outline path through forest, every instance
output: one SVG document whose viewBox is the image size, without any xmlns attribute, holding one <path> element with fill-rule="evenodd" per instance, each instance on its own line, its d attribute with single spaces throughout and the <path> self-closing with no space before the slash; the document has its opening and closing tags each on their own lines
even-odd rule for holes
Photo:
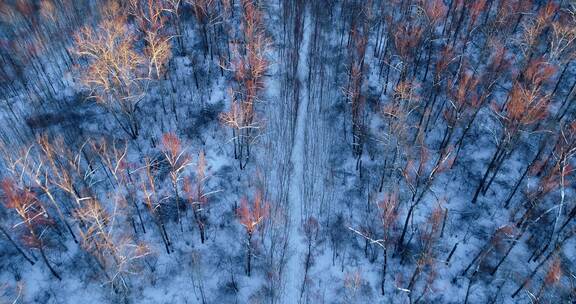
<svg viewBox="0 0 576 304">
<path fill-rule="evenodd" d="M 289 215 L 289 258 L 287 262 L 285 274 L 285 284 L 284 303 L 299 303 L 302 295 L 302 285 L 304 277 L 303 266 L 301 259 L 306 249 L 304 242 L 302 241 L 300 228 L 303 221 L 302 216 L 303 212 L 304 194 L 304 188 L 305 142 L 305 133 L 307 126 L 308 101 L 307 90 L 302 86 L 306 85 L 309 44 L 311 36 L 308 15 L 304 14 L 302 43 L 300 45 L 297 73 L 297 82 L 299 82 L 299 91 L 297 113 L 291 157 L 291 172 L 290 181 L 288 189 Z"/>
</svg>

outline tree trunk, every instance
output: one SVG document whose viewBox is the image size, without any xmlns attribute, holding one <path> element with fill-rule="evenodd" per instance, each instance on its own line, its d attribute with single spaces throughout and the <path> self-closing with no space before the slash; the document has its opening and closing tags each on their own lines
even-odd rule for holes
<svg viewBox="0 0 576 304">
<path fill-rule="evenodd" d="M 455 252 L 457 248 L 457 247 L 459 244 L 457 241 L 454 246 L 448 256 L 445 262 L 446 265 L 448 265 L 451 258 Z"/>
<path fill-rule="evenodd" d="M 60 276 L 55 270 L 50 263 L 45 254 L 44 248 L 42 244 L 41 244 L 39 249 L 41 254 L 42 258 L 52 274 L 60 281 L 62 280 Z"/>
<path fill-rule="evenodd" d="M 32 259 L 28 257 L 20 247 L 12 238 L 4 228 L 5 227 L 0 226 L 0 230 L 6 237 L 9 241 L 14 247 L 31 265 L 34 265 L 35 263 Z"/>
<path fill-rule="evenodd" d="M 386 245 L 384 245 L 383 258 L 382 276 L 381 281 L 381 295 L 385 295 L 385 285 L 387 270 L 387 250 Z"/>
<path fill-rule="evenodd" d="M 405 220 L 401 236 L 400 237 L 396 246 L 396 253 L 397 253 L 403 248 L 403 244 L 408 225 L 415 206 L 417 206 L 414 204 L 413 203 L 409 209 L 409 210 Z"/>
<path fill-rule="evenodd" d="M 479 195 L 482 190 L 488 176 L 495 164 L 504 146 L 503 136 L 502 136 L 499 144 L 498 145 L 497 149 L 492 158 L 477 188 L 473 198 L 472 200 L 472 204 L 476 203 L 477 199 Z"/>
<path fill-rule="evenodd" d="M 252 243 L 251 245 L 252 239 L 252 233 L 250 232 L 248 232 L 248 236 L 247 251 L 247 274 L 249 278 L 251 275 L 251 266 L 252 248 Z"/>
<path fill-rule="evenodd" d="M 519 233 L 517 237 L 515 238 L 514 239 L 505 254 L 494 269 L 492 271 L 490 274 L 493 275 L 495 274 L 501 265 L 507 257 L 518 242 L 519 239 L 523 236 L 524 232 L 524 229 L 523 231 Z"/>
</svg>

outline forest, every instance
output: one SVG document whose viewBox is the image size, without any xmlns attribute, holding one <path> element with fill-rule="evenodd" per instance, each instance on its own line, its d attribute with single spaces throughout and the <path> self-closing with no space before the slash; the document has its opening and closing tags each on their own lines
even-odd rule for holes
<svg viewBox="0 0 576 304">
<path fill-rule="evenodd" d="M 22 304 L 91 303 L 249 303 L 260 304 L 437 303 L 441 304 L 576 303 L 576 0 L 0 0 L 0 303 Z"/>
</svg>

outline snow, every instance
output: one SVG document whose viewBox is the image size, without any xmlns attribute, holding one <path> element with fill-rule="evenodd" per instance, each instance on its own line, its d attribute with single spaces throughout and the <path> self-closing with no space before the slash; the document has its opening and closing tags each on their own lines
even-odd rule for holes
<svg viewBox="0 0 576 304">
<path fill-rule="evenodd" d="M 480 112 L 465 142 L 459 162 L 453 169 L 438 176 L 415 211 L 407 231 L 408 253 L 402 262 L 390 252 L 384 297 L 380 295 L 382 249 L 371 244 L 364 253 L 364 239 L 351 231 L 369 225 L 380 228 L 374 207 L 394 185 L 402 189 L 399 222 L 403 222 L 411 196 L 401 180 L 397 185 L 386 182 L 383 193 L 376 192 L 382 170 L 382 160 L 389 151 L 381 147 L 387 139 L 385 123 L 378 107 L 389 102 L 396 75 L 391 76 L 387 95 L 381 95 L 384 78 L 378 75 L 380 59 L 373 56 L 373 34 L 366 52 L 367 74 L 364 89 L 367 99 L 367 142 L 359 171 L 352 156 L 349 129 L 350 109 L 342 93 L 347 77 L 348 2 L 304 1 L 302 40 L 300 44 L 295 78 L 299 89 L 297 98 L 293 98 L 286 53 L 293 50 L 281 44 L 283 35 L 294 30 L 290 25 L 283 31 L 285 2 L 281 1 L 264 1 L 267 30 L 274 42 L 261 99 L 256 108 L 266 127 L 253 146 L 251 158 L 246 169 L 240 170 L 233 156 L 230 131 L 218 121 L 218 115 L 231 104 L 228 89 L 235 80 L 230 70 L 221 77 L 218 62 L 203 57 L 192 16 L 182 17 L 187 56 L 174 55 L 167 79 L 150 86 L 150 98 L 143 102 L 141 112 L 143 127 L 141 138 L 132 142 L 127 159 L 140 166 L 144 157 L 158 154 L 158 141 L 164 132 L 175 132 L 181 137 L 194 161 L 200 151 L 205 151 L 208 175 L 207 188 L 215 192 L 207 209 L 208 222 L 207 241 L 202 245 L 190 208 L 183 213 L 183 232 L 173 220 L 167 220 L 167 229 L 174 244 L 174 252 L 167 256 L 158 232 L 144 206 L 140 205 L 147 231 L 134 233 L 127 219 L 120 219 L 114 224 L 150 246 L 151 252 L 140 272 L 129 277 L 131 292 L 125 301 L 135 303 L 408 303 L 407 281 L 414 270 L 419 251 L 420 233 L 432 209 L 439 204 L 449 212 L 443 237 L 435 244 L 432 257 L 436 263 L 434 283 L 422 303 L 462 303 L 471 278 L 461 272 L 489 241 L 495 230 L 510 223 L 524 201 L 526 187 L 537 185 L 538 177 L 526 177 L 507 210 L 501 205 L 536 150 L 538 134 L 523 134 L 521 146 L 505 162 L 486 195 L 482 195 L 474 206 L 470 204 L 471 196 L 495 149 L 501 127 L 487 107 Z M 41 81 L 33 98 L 17 90 L 2 103 L 0 136 L 3 142 L 20 148 L 36 134 L 46 130 L 73 139 L 69 144 L 72 148 L 87 137 L 106 137 L 122 141 L 124 135 L 105 111 L 80 94 L 75 74 L 67 71 L 61 75 L 63 60 L 44 58 L 33 65 L 46 67 L 55 87 L 54 93 Z M 18 283 L 23 285 L 20 303 L 117 303 L 121 301 L 78 245 L 70 241 L 52 245 L 46 252 L 64 278 L 61 282 L 54 280 L 41 259 L 33 266 L 28 265 L 0 235 L 0 301 L 16 299 Z M 533 285 L 513 300 L 510 295 L 539 262 L 526 262 L 536 248 L 527 242 L 528 232 L 518 243 L 494 276 L 483 273 L 474 278 L 468 303 L 488 303 L 494 296 L 497 303 L 529 303 L 529 295 L 542 282 L 542 272 L 536 275 Z M 273 209 L 271 216 L 255 235 L 252 276 L 248 277 L 244 272 L 246 235 L 236 216 L 235 207 L 242 196 L 251 197 L 258 190 L 263 190 Z M 306 274 L 304 264 L 309 247 L 302 229 L 309 216 L 318 220 L 320 229 L 311 246 L 312 261 Z M 433 150 L 441 141 L 444 122 L 441 114 L 436 126 L 432 126 L 425 143 Z M 37 114 L 60 114 L 40 128 L 32 128 L 22 120 Z M 501 257 L 512 239 L 506 239 L 490 253 L 481 267 L 488 268 Z M 560 252 L 566 266 L 574 266 L 576 240 L 570 239 Z M 97 166 L 95 180 L 103 198 L 112 190 L 101 166 Z M 159 194 L 167 206 L 173 199 L 169 181 L 158 174 Z M 566 215 L 573 207 L 573 189 L 567 189 L 566 206 L 557 209 Z M 357 273 L 361 276 L 359 290 L 351 291 L 345 284 Z M 499 100 L 506 97 L 505 89 L 497 89 L 493 95 Z M 448 265 L 443 264 L 456 242 L 458 246 Z M 234 26 L 241 16 L 236 2 Z M 400 66 L 400 59 L 393 57 L 389 65 Z M 472 66 L 480 54 L 469 54 Z M 197 72 L 200 84 L 197 90 L 193 76 Z M 546 204 L 558 200 L 558 195 L 551 195 Z M 192 165 L 185 173 L 193 177 L 195 173 Z M 323 6 L 332 5 L 329 18 Z M 536 226 L 534 236 L 545 235 Z M 395 238 L 402 227 L 394 227 Z M 4 219 L 4 208 L 0 208 L 0 216 Z M 9 174 L 2 169 L 0 178 Z M 431 67 L 427 81 L 433 78 Z M 561 85 L 559 93 L 568 89 Z M 13 226 L 9 219 L 4 226 Z"/>
<path fill-rule="evenodd" d="M 305 148 L 305 133 L 308 128 L 307 123 L 308 104 L 309 98 L 306 93 L 307 91 L 304 87 L 306 83 L 307 74 L 308 58 L 311 30 L 309 17 L 304 13 L 304 21 L 303 34 L 299 56 L 296 81 L 300 83 L 300 90 L 298 99 L 297 115 L 290 161 L 291 165 L 290 183 L 288 188 L 289 216 L 289 230 L 288 234 L 290 239 L 289 244 L 290 255 L 284 276 L 286 282 L 284 303 L 301 303 L 302 287 L 304 280 L 302 257 L 307 247 L 302 240 L 301 233 L 301 226 L 304 220 L 303 217 L 304 192 L 303 188 L 304 184 Z"/>
</svg>

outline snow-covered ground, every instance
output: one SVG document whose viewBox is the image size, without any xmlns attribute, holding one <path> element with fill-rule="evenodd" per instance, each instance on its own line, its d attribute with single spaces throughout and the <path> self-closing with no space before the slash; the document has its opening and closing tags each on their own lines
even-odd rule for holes
<svg viewBox="0 0 576 304">
<path fill-rule="evenodd" d="M 305 133 L 308 128 L 307 121 L 309 96 L 306 95 L 308 91 L 305 87 L 307 79 L 308 56 L 311 32 L 310 17 L 304 14 L 302 41 L 300 46 L 296 80 L 299 84 L 300 89 L 298 98 L 296 124 L 294 130 L 294 140 L 290 159 L 291 167 L 290 181 L 288 189 L 289 215 L 290 220 L 289 225 L 289 259 L 286 266 L 285 278 L 286 284 L 284 303 L 300 303 L 302 295 L 304 281 L 303 256 L 306 250 L 306 246 L 302 239 L 302 235 L 303 211 L 305 198 L 304 193 L 304 171 L 306 151 L 306 140 Z"/>
<path fill-rule="evenodd" d="M 415 14 L 402 22 L 428 22 L 426 7 L 421 7 L 421 1 L 293 1 L 260 1 L 265 31 L 271 42 L 261 95 L 255 108 L 262 125 L 254 139 L 246 167 L 239 169 L 232 142 L 232 131 L 222 123 L 221 114 L 231 110 L 231 90 L 239 85 L 225 54 L 243 43 L 242 1 L 233 1 L 233 12 L 215 16 L 207 34 L 212 47 L 204 51 L 202 28 L 190 3 L 183 3 L 180 23 L 185 50 L 176 52 L 176 41 L 165 78 L 149 83 L 149 92 L 137 111 L 142 127 L 139 139 L 131 140 L 118 127 L 113 117 L 80 89 L 78 77 L 85 62 L 68 62 L 66 47 L 72 50 L 72 39 L 54 38 L 58 46 L 27 63 L 26 52 L 10 55 L 9 20 L 1 20 L 0 53 L 3 64 L 11 67 L 0 70 L 2 89 L 0 140 L 11 154 L 34 145 L 35 138 L 44 133 L 65 138 L 62 145 L 74 151 L 86 150 L 75 158 L 80 166 L 74 186 L 82 188 L 87 183 L 108 212 L 120 214 L 111 226 L 115 241 L 126 237 L 149 245 L 150 254 L 126 275 L 127 294 L 116 294 L 88 250 L 71 240 L 62 224 L 45 229 L 47 259 L 62 276 L 61 282 L 53 277 L 29 239 L 15 211 L 0 206 L 0 225 L 36 264 L 30 266 L 4 234 L 0 234 L 0 303 L 271 303 L 276 304 L 357 303 L 465 303 L 534 303 L 539 289 L 543 297 L 539 303 L 569 303 L 574 300 L 576 244 L 573 236 L 555 250 L 547 248 L 535 258 L 543 241 L 574 211 L 574 187 L 569 183 L 561 196 L 557 189 L 544 198 L 528 222 L 525 234 L 515 240 L 519 227 L 512 227 L 526 206 L 528 190 L 537 188 L 540 177 L 534 168 L 517 189 L 508 206 L 503 205 L 544 139 L 553 132 L 520 132 L 518 145 L 507 157 L 487 192 L 473 205 L 470 200 L 497 146 L 501 124 L 490 101 L 477 114 L 455 165 L 436 175 L 408 222 L 404 246 L 399 252 L 396 247 L 412 198 L 410 179 L 419 163 L 429 161 L 418 178 L 424 180 L 441 144 L 452 99 L 444 89 L 462 81 L 454 75 L 471 68 L 481 75 L 492 55 L 481 56 L 484 31 L 474 30 L 465 62 L 459 67 L 455 58 L 441 71 L 443 76 L 435 79 L 435 65 L 440 59 L 443 38 L 433 39 L 435 48 L 426 81 L 423 76 L 427 48 L 419 45 L 416 69 L 405 72 L 415 80 L 416 94 L 407 124 L 409 130 L 398 158 L 392 148 L 402 130 L 391 131 L 387 108 L 402 93 L 394 91 L 402 68 L 408 64 L 398 53 L 400 29 L 383 25 L 409 10 L 403 4 L 410 3 Z M 177 134 L 191 160 L 179 182 L 195 181 L 199 152 L 206 154 L 206 190 L 211 193 L 201 212 L 206 222 L 206 241 L 201 244 L 198 223 L 189 198 L 180 192 L 182 221 L 180 225 L 167 164 L 162 162 L 153 168 L 159 209 L 172 245 L 170 255 L 166 252 L 157 218 L 145 205 L 145 160 L 162 158 L 162 135 L 169 132 Z M 363 92 L 364 153 L 357 160 L 352 152 L 350 101 L 345 97 L 361 23 L 369 19 Z M 126 162 L 117 167 L 130 173 L 131 182 L 119 190 L 103 160 L 97 156 L 88 138 L 128 144 Z M 245 228 L 239 221 L 238 208 L 243 197 L 252 202 L 260 190 L 271 208 L 248 242 Z M 382 203 L 394 191 L 399 192 L 386 257 L 387 273 L 383 278 L 384 252 L 377 244 L 383 236 Z M 421 105 L 432 97 L 432 81 L 438 81 L 442 87 L 425 140 L 418 142 L 412 132 L 424 111 Z M 553 115 L 558 101 L 569 95 L 576 68 L 568 67 L 549 116 Z M 57 202 L 62 203 L 76 230 L 83 228 L 68 209 L 74 203 L 66 192 L 51 184 Z M 561 261 L 562 274 L 557 285 L 548 285 L 551 261 Z M 433 223 L 433 210 L 442 210 L 442 234 L 426 235 Z M 506 99 L 508 79 L 491 94 L 496 103 Z M 505 57 L 515 61 L 519 51 L 516 40 L 510 39 Z M 7 169 L 9 160 L 0 163 L 0 178 L 21 179 Z M 17 76 L 10 59 L 19 64 L 25 83 L 3 81 Z M 17 32 L 38 28 L 23 18 Z M 20 16 L 8 6 L 0 8 L 0 16 Z M 251 248 L 252 275 L 247 276 L 247 246 Z M 135 192 L 135 202 L 118 200 L 130 190 Z M 488 1 L 493 9 L 486 17 L 493 18 L 501 1 Z M 516 38 L 535 12 L 523 16 Z M 531 274 L 535 274 L 516 297 L 511 296 Z M 549 160 L 558 157 L 549 146 L 543 153 Z M 568 222 L 564 235 L 574 232 L 574 222 Z M 457 43 L 452 56 L 457 59 L 462 46 Z M 377 42 L 387 47 L 376 56 Z M 21 184 L 38 188 L 23 177 Z M 430 249 L 424 245 L 430 238 L 435 239 Z M 559 122 L 552 120 L 548 123 L 553 130 Z M 47 208 L 51 217 L 56 215 L 52 207 Z M 93 0 L 89 6 L 96 7 L 100 1 Z M 461 135 L 459 127 L 451 141 Z M 468 29 L 465 17 L 461 30 Z M 542 85 L 550 92 L 553 84 Z M 372 11 L 363 5 L 373 3 Z M 416 283 L 408 290 L 412 277 Z"/>
</svg>

